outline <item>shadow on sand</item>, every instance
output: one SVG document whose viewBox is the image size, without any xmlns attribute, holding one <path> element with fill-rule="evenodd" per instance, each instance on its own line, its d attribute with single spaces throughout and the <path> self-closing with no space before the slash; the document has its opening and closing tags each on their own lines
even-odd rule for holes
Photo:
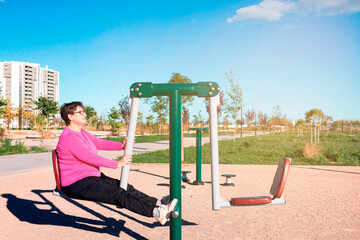
<svg viewBox="0 0 360 240">
<path fill-rule="evenodd" d="M 70 227 L 93 232 L 110 234 L 108 235 L 119 237 L 120 233 L 122 232 L 136 239 L 148 239 L 124 226 L 126 221 L 122 220 L 117 220 L 113 218 L 109 218 L 99 213 L 72 199 L 65 197 L 63 199 L 98 218 L 100 220 L 97 220 L 69 215 L 63 212 L 44 196 L 44 193 L 52 193 L 52 190 L 36 190 L 32 190 L 32 192 L 38 195 L 43 201 L 34 201 L 32 200 L 19 198 L 12 194 L 8 193 L 2 194 L 2 197 L 7 199 L 7 207 L 10 212 L 21 221 L 39 225 L 52 225 Z M 148 228 L 163 227 L 159 222 L 150 223 L 144 222 L 101 203 L 95 203 L 106 209 L 117 213 L 125 218 L 136 222 Z M 183 220 L 183 225 L 195 225 L 197 224 Z M 170 222 L 167 222 L 165 226 L 169 226 Z"/>
<path fill-rule="evenodd" d="M 340 173 L 353 174 L 359 174 L 360 176 L 360 173 L 358 172 L 340 171 L 342 170 L 325 169 L 321 168 L 310 167 L 302 166 L 292 166 L 294 169 L 294 167 L 296 168 L 309 169 L 314 170 L 325 171 L 336 172 Z"/>
<path fill-rule="evenodd" d="M 158 177 L 166 179 L 171 179 L 169 177 L 163 176 L 156 174 L 148 172 L 142 171 L 139 169 L 130 169 L 130 171 L 134 171 L 142 173 L 149 175 Z"/>
</svg>

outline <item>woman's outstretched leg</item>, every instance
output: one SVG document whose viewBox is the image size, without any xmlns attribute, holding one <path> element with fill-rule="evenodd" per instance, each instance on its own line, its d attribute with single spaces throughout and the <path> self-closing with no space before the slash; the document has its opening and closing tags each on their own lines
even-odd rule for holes
<svg viewBox="0 0 360 240">
<path fill-rule="evenodd" d="M 160 205 L 157 203 L 161 202 L 156 199 L 158 198 L 152 197 L 134 188 L 132 185 L 128 184 L 127 190 L 126 191 L 132 196 L 152 206 Z M 113 185 L 119 186 L 120 184 L 120 180 L 109 177 L 103 174 L 102 173 L 101 178 L 105 181 Z"/>
</svg>

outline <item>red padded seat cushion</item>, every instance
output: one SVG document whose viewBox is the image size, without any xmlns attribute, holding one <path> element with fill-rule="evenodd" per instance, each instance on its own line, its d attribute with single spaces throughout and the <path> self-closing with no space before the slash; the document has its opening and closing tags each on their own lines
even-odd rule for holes
<svg viewBox="0 0 360 240">
<path fill-rule="evenodd" d="M 271 195 L 277 198 L 281 197 L 285 187 L 286 181 L 289 171 L 291 160 L 290 158 L 282 158 L 279 162 L 270 191 Z M 269 197 L 261 196 L 263 197 L 259 197 L 237 198 L 232 198 L 231 200 L 231 204 L 234 205 L 254 205 L 271 203 L 273 198 Z"/>
<path fill-rule="evenodd" d="M 54 173 L 56 184 L 58 190 L 61 190 L 60 177 L 60 172 L 59 168 L 58 159 L 57 155 L 56 150 L 52 150 L 52 160 Z"/>
<path fill-rule="evenodd" d="M 279 198 L 282 196 L 285 186 L 287 178 L 289 171 L 290 164 L 291 162 L 290 158 L 282 158 L 279 162 L 273 181 L 273 183 L 270 190 L 270 194 L 274 197 Z"/>
<path fill-rule="evenodd" d="M 263 197 L 257 197 L 233 198 L 231 200 L 231 204 L 234 205 L 253 205 L 264 204 L 271 203 L 271 197 L 265 196 L 261 196 Z"/>
</svg>

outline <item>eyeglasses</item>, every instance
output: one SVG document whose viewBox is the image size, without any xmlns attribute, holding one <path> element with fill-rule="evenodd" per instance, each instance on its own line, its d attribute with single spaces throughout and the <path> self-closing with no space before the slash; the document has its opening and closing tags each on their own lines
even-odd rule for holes
<svg viewBox="0 0 360 240">
<path fill-rule="evenodd" d="M 84 115 L 85 114 L 86 116 L 86 112 L 83 110 L 75 112 L 74 113 L 74 114 L 77 113 L 81 114 L 79 115 Z"/>
</svg>

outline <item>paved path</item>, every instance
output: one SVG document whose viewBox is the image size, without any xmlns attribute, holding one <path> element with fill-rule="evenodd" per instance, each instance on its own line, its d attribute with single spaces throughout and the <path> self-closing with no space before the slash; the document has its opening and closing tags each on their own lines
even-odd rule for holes
<svg viewBox="0 0 360 240">
<path fill-rule="evenodd" d="M 51 152 L 46 152 L 44 153 L 40 153 L 22 154 L 12 155 L 0 156 L 0 177 L 5 176 L 24 173 L 35 169 L 50 168 L 52 167 L 51 156 Z M 157 141 L 159 142 L 137 143 L 134 145 L 133 154 L 137 154 L 159 150 L 169 149 L 169 141 Z M 119 151 L 104 151 L 100 150 L 98 155 L 108 158 L 113 159 L 123 154 L 123 150 Z M 196 138 L 184 138 L 184 147 L 195 146 L 196 144 Z M 53 139 L 47 147 L 51 149 L 56 147 L 57 141 Z M 224 140 L 234 138 L 230 135 L 223 135 L 218 137 L 219 140 Z M 210 138 L 208 137 L 202 137 L 202 143 L 210 143 Z M 247 133 L 243 133 L 243 138 L 254 134 Z M 238 133 L 235 137 L 240 137 Z"/>
</svg>

